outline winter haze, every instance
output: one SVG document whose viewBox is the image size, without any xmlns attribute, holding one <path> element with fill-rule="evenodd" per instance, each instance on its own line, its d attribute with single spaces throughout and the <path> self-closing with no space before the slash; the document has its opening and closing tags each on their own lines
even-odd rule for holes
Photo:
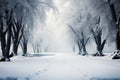
<svg viewBox="0 0 120 80">
<path fill-rule="evenodd" d="M 100 25 L 103 29 L 103 33 L 102 37 L 105 38 L 107 38 L 107 42 L 104 49 L 105 52 L 113 52 L 111 51 L 115 50 L 114 35 L 115 33 L 114 28 L 111 24 L 111 19 L 110 15 L 111 15 L 108 5 L 104 0 L 101 1 L 97 0 L 62 0 L 54 0 L 55 6 L 56 8 L 57 6 L 57 10 L 55 11 L 51 9 L 52 10 L 47 11 L 47 15 L 45 25 L 41 25 L 38 21 L 37 23 L 38 24 L 34 25 L 38 27 L 35 29 L 34 38 L 35 36 L 35 41 L 42 40 L 42 42 L 40 42 L 40 45 L 44 48 L 46 48 L 47 47 L 49 52 L 72 52 L 74 46 L 76 49 L 76 51 L 78 51 L 77 46 L 74 39 L 75 37 L 74 33 L 72 33 L 68 26 L 69 24 L 74 26 L 75 28 L 79 30 L 79 29 L 84 30 L 89 26 L 91 20 L 87 20 L 86 16 L 90 15 L 90 17 L 99 16 L 101 17 L 101 20 Z M 96 51 L 96 44 L 95 44 L 93 39 L 91 37 L 90 43 L 87 44 L 87 50 L 89 51 Z M 81 23 L 77 23 L 76 20 L 76 18 L 80 16 L 80 13 L 83 17 L 82 21 Z M 86 35 L 88 35 L 91 33 L 87 32 Z M 93 23 L 94 26 L 95 21 L 95 19 L 92 23 Z M 93 49 L 91 50 L 91 44 Z"/>
<path fill-rule="evenodd" d="M 0 80 L 120 80 L 120 0 L 0 0 Z"/>
</svg>

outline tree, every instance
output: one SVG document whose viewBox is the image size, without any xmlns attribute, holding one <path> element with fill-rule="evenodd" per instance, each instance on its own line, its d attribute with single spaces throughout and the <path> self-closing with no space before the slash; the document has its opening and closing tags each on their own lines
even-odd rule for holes
<svg viewBox="0 0 120 80">
<path fill-rule="evenodd" d="M 95 29 L 91 27 L 90 26 L 90 30 L 94 38 L 95 42 L 97 46 L 97 53 L 96 53 L 92 56 L 104 56 L 104 54 L 102 53 L 105 43 L 106 45 L 106 40 L 105 38 L 102 42 L 102 30 L 99 25 L 100 23 L 100 17 L 99 17 L 96 24 L 98 25 L 95 27 Z"/>
<path fill-rule="evenodd" d="M 79 54 L 86 55 L 88 54 L 86 48 L 87 43 L 90 38 L 91 37 L 88 37 L 86 38 L 83 31 L 79 31 L 79 32 L 73 28 L 72 27 L 70 24 L 69 27 L 71 30 L 75 35 L 77 39 L 76 42 L 78 46 L 79 50 Z"/>
<path fill-rule="evenodd" d="M 0 61 L 10 61 L 9 56 L 10 49 L 11 45 L 11 28 L 13 25 L 11 19 L 12 21 L 12 18 L 13 14 L 12 16 L 13 10 L 9 10 L 11 11 L 4 9 L 3 10 L 2 14 L 3 14 L 0 18 L 0 33 L 1 45 L 2 55 L 3 57 Z"/>
<path fill-rule="evenodd" d="M 12 57 L 14 53 L 16 56 L 17 54 L 17 52 L 19 44 L 22 38 L 24 45 L 23 43 L 24 51 L 26 55 L 27 49 L 27 45 L 28 39 L 25 34 L 24 25 L 29 25 L 33 24 L 36 17 L 33 16 L 38 16 L 41 21 L 41 23 L 45 22 L 46 12 L 46 10 L 49 10 L 49 8 L 53 8 L 54 4 L 53 6 L 52 0 L 33 0 L 35 1 L 31 0 L 11 0 L 13 1 L 7 0 L 0 0 L 1 5 L 0 6 L 0 35 L 1 47 L 3 58 L 2 57 L 1 61 L 10 61 L 9 57 Z M 11 55 L 9 55 L 11 47 L 11 41 L 13 44 L 13 50 Z M 33 26 L 28 26 L 28 30 L 30 28 L 33 28 Z"/>
<path fill-rule="evenodd" d="M 112 0 L 108 0 L 108 2 L 110 9 L 113 21 L 114 26 L 115 24 L 116 32 L 116 50 L 118 50 L 114 52 L 115 56 L 114 54 L 113 59 L 120 59 L 119 52 L 120 54 L 120 28 L 119 30 L 120 24 L 120 13 L 117 13 L 117 11 L 115 7 L 116 7 L 114 3 L 113 4 Z M 117 16 L 117 14 L 118 14 L 118 15 Z"/>
<path fill-rule="evenodd" d="M 113 4 L 111 0 L 108 0 L 109 5 L 112 17 L 114 23 L 116 28 L 116 49 L 119 50 L 120 50 L 120 41 L 119 43 L 120 39 L 120 34 L 119 36 L 120 32 L 119 27 L 120 21 L 120 17 L 119 15 L 118 17 L 116 12 L 114 2 Z"/>
<path fill-rule="evenodd" d="M 27 46 L 30 35 L 30 28 L 28 28 L 27 24 L 24 28 L 23 36 L 22 37 L 21 42 L 20 42 L 23 53 L 23 56 L 27 56 Z"/>
<path fill-rule="evenodd" d="M 21 17 L 21 20 L 17 20 L 16 22 L 14 18 L 14 25 L 12 28 L 12 34 L 13 48 L 13 54 L 16 55 L 17 55 L 18 47 L 21 39 L 23 35 L 24 29 L 24 25 L 22 21 L 23 21 Z"/>
<path fill-rule="evenodd" d="M 40 44 L 34 44 L 32 45 L 34 53 L 40 53 Z"/>
</svg>

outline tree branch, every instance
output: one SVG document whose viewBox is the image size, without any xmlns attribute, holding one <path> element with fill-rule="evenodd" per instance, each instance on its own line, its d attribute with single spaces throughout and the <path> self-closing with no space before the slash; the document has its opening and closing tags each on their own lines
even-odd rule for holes
<svg viewBox="0 0 120 80">
<path fill-rule="evenodd" d="M 75 35 L 79 38 L 79 36 L 77 32 L 73 29 L 71 25 L 69 25 L 70 28 Z"/>
</svg>

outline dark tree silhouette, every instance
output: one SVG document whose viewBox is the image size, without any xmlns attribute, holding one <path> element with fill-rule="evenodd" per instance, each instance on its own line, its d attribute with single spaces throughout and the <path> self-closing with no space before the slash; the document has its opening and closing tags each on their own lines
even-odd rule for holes
<svg viewBox="0 0 120 80">
<path fill-rule="evenodd" d="M 96 53 L 92 56 L 104 56 L 104 54 L 102 53 L 104 46 L 106 42 L 106 40 L 105 38 L 102 42 L 102 30 L 99 25 L 100 23 L 100 17 L 99 17 L 96 24 L 98 25 L 94 28 L 90 27 L 90 30 L 94 38 L 95 42 L 97 46 L 97 53 Z"/>
<path fill-rule="evenodd" d="M 91 37 L 88 37 L 86 38 L 83 31 L 79 31 L 79 32 L 73 28 L 72 27 L 70 24 L 69 27 L 73 33 L 74 33 L 77 38 L 76 42 L 78 46 L 79 50 L 79 54 L 83 55 L 87 55 L 88 53 L 86 49 L 86 47 L 87 43 L 90 38 Z"/>
<path fill-rule="evenodd" d="M 119 27 L 120 21 L 120 17 L 119 15 L 118 17 L 116 12 L 114 2 L 113 4 L 111 0 L 108 0 L 111 13 L 113 20 L 114 23 L 116 28 L 116 49 L 119 50 L 120 50 L 120 41 L 119 43 L 120 39 L 120 32 Z"/>
<path fill-rule="evenodd" d="M 19 19 L 21 20 L 15 20 L 14 18 L 13 22 L 14 20 L 14 26 L 12 28 L 12 33 L 13 47 L 13 53 L 11 54 L 17 55 L 18 47 L 21 39 L 23 35 L 24 29 L 24 25 L 22 21 L 23 21 L 23 18 Z"/>
<path fill-rule="evenodd" d="M 39 0 L 19 0 L 21 1 L 13 0 L 0 0 L 0 38 L 2 54 L 3 58 L 2 57 L 0 61 L 10 61 L 10 59 L 9 58 L 15 55 L 17 55 L 18 45 L 19 47 L 20 41 L 21 41 L 23 45 L 23 53 L 26 54 L 27 52 L 27 46 L 28 38 L 23 34 L 24 30 L 24 25 L 29 25 L 33 24 L 34 22 L 33 20 L 34 16 L 38 16 L 41 20 L 41 24 L 43 22 L 45 22 L 46 12 L 46 10 L 49 10 L 51 8 L 55 8 L 53 4 L 52 0 L 43 0 L 45 1 Z M 12 41 L 13 49 L 13 50 L 11 54 L 9 54 L 10 52 L 11 47 L 11 43 Z M 31 27 L 30 25 L 29 27 L 27 28 Z M 31 24 L 29 24 L 30 22 Z M 22 42 L 21 40 L 22 38 Z M 33 26 L 32 27 L 33 29 Z"/>
<path fill-rule="evenodd" d="M 0 61 L 10 61 L 9 56 L 10 49 L 11 45 L 11 27 L 13 26 L 12 22 L 12 18 L 13 14 L 12 16 L 13 10 L 8 11 L 10 10 L 4 10 L 3 8 L 3 13 L 4 13 L 0 18 L 0 33 L 1 45 L 2 55 L 3 57 Z"/>
<path fill-rule="evenodd" d="M 27 56 L 27 45 L 29 40 L 30 34 L 30 27 L 29 29 L 27 25 L 26 27 L 25 25 L 23 34 L 20 44 L 21 44 L 22 52 L 23 50 L 23 55 L 21 56 Z"/>
<path fill-rule="evenodd" d="M 119 15 L 117 15 L 117 11 L 116 12 L 115 4 L 111 1 L 113 0 L 108 0 L 109 5 L 112 17 L 113 21 L 114 26 L 115 24 L 116 32 L 116 50 L 118 50 L 114 52 L 115 56 L 114 54 L 113 59 L 120 59 L 120 27 L 119 29 L 120 26 L 120 13 L 118 13 Z"/>
</svg>

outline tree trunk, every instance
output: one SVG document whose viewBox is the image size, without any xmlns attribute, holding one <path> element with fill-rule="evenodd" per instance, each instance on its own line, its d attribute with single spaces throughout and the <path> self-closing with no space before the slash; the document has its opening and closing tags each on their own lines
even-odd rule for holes
<svg viewBox="0 0 120 80">
<path fill-rule="evenodd" d="M 2 54 L 3 58 L 6 58 L 5 50 L 6 46 L 6 42 L 5 33 L 3 31 L 4 28 L 3 28 L 5 24 L 4 21 L 5 23 L 3 16 L 0 21 L 1 26 L 0 31 L 1 37 L 0 35 L 1 39 L 1 46 Z"/>
<path fill-rule="evenodd" d="M 1 44 L 2 54 L 3 58 L 6 58 L 5 50 L 6 46 L 6 42 L 5 35 L 6 34 L 2 33 L 1 38 Z"/>
<path fill-rule="evenodd" d="M 1 39 L 1 43 L 2 55 L 3 57 L 0 61 L 10 61 L 9 56 L 10 49 L 11 45 L 11 24 L 4 26 L 2 24 L 1 29 L 1 37 L 0 35 Z M 9 28 L 4 31 L 3 28 L 4 27 Z M 5 22 L 5 21 L 4 20 L 4 22 Z M 4 24 L 4 23 L 3 22 L 3 24 Z"/>
<path fill-rule="evenodd" d="M 18 46 L 15 41 L 13 44 L 13 54 L 15 55 L 19 54 L 17 53 L 18 49 Z"/>
<path fill-rule="evenodd" d="M 116 27 L 118 27 L 116 35 L 116 49 L 119 50 L 120 50 L 120 36 L 119 25 Z"/>
<path fill-rule="evenodd" d="M 113 3 L 111 3 L 109 4 L 112 16 L 114 22 L 116 23 L 117 22 L 117 18 L 115 10 L 115 7 Z"/>
<path fill-rule="evenodd" d="M 100 52 L 102 52 L 104 47 L 106 43 L 106 39 L 105 38 L 100 47 Z"/>
<path fill-rule="evenodd" d="M 77 46 L 78 44 L 79 54 L 83 53 L 82 52 L 82 50 L 81 52 L 82 48 L 80 44 L 80 41 L 78 41 Z"/>
<path fill-rule="evenodd" d="M 115 25 L 117 29 L 116 30 L 117 34 L 116 32 L 116 49 L 119 50 L 120 50 L 120 37 L 119 24 L 116 24 L 117 20 L 116 12 L 115 11 L 115 7 L 113 3 L 111 3 L 111 0 L 108 0 L 109 2 L 110 9 L 113 20 Z M 118 23 L 119 23 L 119 22 L 118 21 Z"/>
<path fill-rule="evenodd" d="M 26 55 L 27 53 L 27 42 L 26 44 L 25 42 L 24 47 L 23 53 Z"/>
<path fill-rule="evenodd" d="M 27 43 L 25 41 L 23 44 L 23 49 L 22 47 L 23 51 L 23 56 L 26 56 L 27 54 Z"/>
<path fill-rule="evenodd" d="M 87 55 L 88 54 L 86 48 L 85 44 L 84 46 L 83 44 L 83 54 L 81 55 Z"/>
<path fill-rule="evenodd" d="M 7 41 L 6 50 L 5 53 L 6 51 L 6 56 L 9 60 L 9 56 L 11 44 L 11 25 L 7 26 L 10 28 L 8 28 Z"/>
<path fill-rule="evenodd" d="M 101 40 L 99 40 L 100 39 L 102 39 L 100 38 L 98 40 L 97 38 L 98 42 L 97 40 L 98 43 L 96 44 L 97 46 L 97 53 L 96 53 L 92 56 L 104 56 L 104 54 L 102 53 L 104 46 L 106 42 L 106 38 L 101 44 Z M 100 37 L 102 36 L 98 36 Z"/>
</svg>

